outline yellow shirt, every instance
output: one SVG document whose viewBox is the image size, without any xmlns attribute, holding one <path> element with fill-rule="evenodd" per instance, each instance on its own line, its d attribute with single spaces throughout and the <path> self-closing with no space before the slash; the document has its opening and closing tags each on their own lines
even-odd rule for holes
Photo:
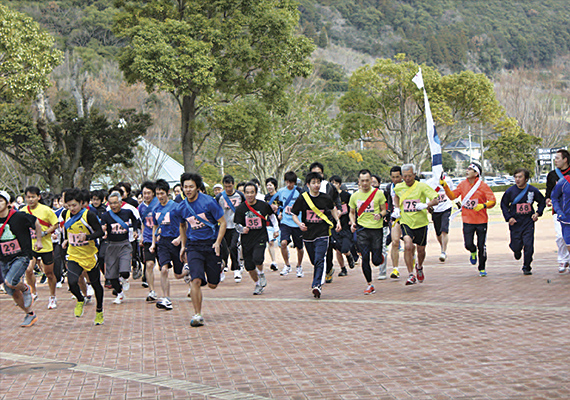
<svg viewBox="0 0 570 400">
<path fill-rule="evenodd" d="M 365 228 L 376 229 L 381 229 L 383 226 L 383 219 L 377 220 L 374 217 L 375 214 L 380 214 L 381 210 L 381 205 L 386 204 L 386 199 L 382 190 L 377 190 L 373 198 L 367 207 L 359 217 L 358 215 L 358 211 L 362 205 L 372 194 L 375 189 L 372 186 L 369 192 L 365 193 L 359 190 L 351 195 L 349 202 L 350 208 L 355 209 L 358 225 Z"/>
<path fill-rule="evenodd" d="M 400 224 L 405 225 L 412 229 L 417 229 L 428 225 L 429 223 L 427 210 L 416 210 L 415 205 L 419 203 L 425 203 L 430 200 L 432 200 L 438 196 L 437 192 L 427 184 L 422 182 L 416 182 L 409 188 L 405 182 L 401 182 L 394 187 L 394 191 L 399 198 L 400 204 L 397 205 L 400 208 L 401 214 Z"/>
<path fill-rule="evenodd" d="M 94 240 L 84 241 L 80 241 L 78 237 L 79 234 L 83 234 L 88 235 L 92 233 L 90 229 L 86 227 L 88 210 L 86 209 L 79 211 L 83 214 L 80 220 L 71 225 L 66 231 L 69 244 L 67 253 L 68 255 L 68 260 L 77 262 L 84 270 L 89 271 L 94 268 L 97 262 L 97 257 L 96 255 L 98 251 Z M 67 221 L 72 217 L 70 212 L 67 212 L 65 220 Z"/>
<path fill-rule="evenodd" d="M 52 225 L 58 225 L 58 219 L 54 211 L 50 208 L 42 204 L 38 204 L 36 208 L 32 210 L 29 206 L 24 207 L 21 211 L 28 213 L 33 215 L 40 220 L 40 225 L 43 232 L 47 231 Z M 51 235 L 46 235 L 41 238 L 41 242 L 44 247 L 37 253 L 47 253 L 53 251 L 53 244 L 51 239 Z M 32 246 L 35 246 L 37 240 L 35 230 L 31 230 Z M 49 224 L 50 226 L 45 225 Z"/>
</svg>

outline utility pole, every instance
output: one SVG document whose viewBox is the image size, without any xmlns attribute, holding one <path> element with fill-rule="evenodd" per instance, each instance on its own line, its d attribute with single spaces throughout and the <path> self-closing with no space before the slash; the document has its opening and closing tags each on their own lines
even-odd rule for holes
<svg viewBox="0 0 570 400">
<path fill-rule="evenodd" d="M 472 151 L 471 131 L 470 124 L 468 127 L 468 133 L 469 147 L 469 151 L 470 163 L 472 163 L 473 162 Z"/>
</svg>

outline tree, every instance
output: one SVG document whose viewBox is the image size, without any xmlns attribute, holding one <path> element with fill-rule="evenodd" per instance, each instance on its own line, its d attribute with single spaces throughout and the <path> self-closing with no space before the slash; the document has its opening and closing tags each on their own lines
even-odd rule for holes
<svg viewBox="0 0 570 400">
<path fill-rule="evenodd" d="M 115 3 L 122 8 L 115 26 L 115 33 L 129 42 L 119 55 L 119 63 L 128 83 L 143 82 L 150 93 L 156 88 L 171 93 L 178 102 L 181 119 L 181 138 L 184 166 L 187 171 L 196 171 L 195 158 L 207 139 L 213 134 L 213 130 L 199 124 L 199 117 L 207 112 L 213 105 L 230 103 L 241 97 L 255 94 L 271 102 L 278 97 L 295 76 L 307 76 L 312 69 L 308 57 L 315 48 L 307 38 L 295 34 L 299 17 L 296 3 L 290 0 L 254 0 L 250 2 L 182 0 L 173 2 L 161 0 L 145 1 L 132 1 L 122 0 Z"/>
<path fill-rule="evenodd" d="M 399 54 L 393 59 L 379 59 L 374 66 L 367 65 L 354 72 L 349 81 L 350 90 L 340 100 L 341 118 L 343 123 L 342 136 L 346 140 L 353 140 L 368 136 L 385 144 L 392 154 L 391 161 L 420 165 L 425 158 L 429 156 L 429 149 L 426 133 L 423 94 L 412 81 L 419 68 L 418 64 L 405 60 L 405 55 Z M 503 117 L 504 113 L 495 96 L 492 83 L 483 75 L 470 72 L 464 72 L 443 77 L 431 67 L 422 65 L 423 78 L 429 98 L 434 120 L 442 145 L 455 138 L 456 132 L 455 128 L 459 122 L 478 122 L 494 125 Z"/>
<path fill-rule="evenodd" d="M 52 69 L 61 61 L 61 52 L 53 48 L 54 40 L 48 33 L 42 30 L 36 22 L 23 14 L 11 10 L 0 3 L 0 100 L 9 101 L 16 99 L 29 99 L 34 97 L 50 83 L 48 77 Z"/>
</svg>

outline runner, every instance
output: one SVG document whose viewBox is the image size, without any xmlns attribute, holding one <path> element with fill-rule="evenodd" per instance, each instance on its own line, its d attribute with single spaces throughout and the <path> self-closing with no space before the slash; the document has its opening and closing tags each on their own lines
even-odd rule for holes
<svg viewBox="0 0 570 400">
<path fill-rule="evenodd" d="M 159 204 L 159 200 L 155 196 L 156 186 L 154 182 L 146 181 L 141 185 L 141 192 L 143 197 L 143 201 L 138 207 L 141 219 L 142 232 L 139 238 L 139 244 L 143 249 L 143 260 L 145 267 L 145 279 L 149 287 L 149 293 L 145 301 L 151 302 L 156 301 L 157 297 L 154 288 L 154 270 L 156 257 L 156 253 L 150 251 L 153 241 L 153 229 L 154 227 L 153 214 L 155 207 Z"/>
<path fill-rule="evenodd" d="M 244 189 L 246 201 L 237 207 L 235 217 L 236 226 L 241 235 L 241 239 L 245 268 L 249 273 L 253 281 L 255 282 L 254 295 L 261 295 L 267 285 L 267 280 L 263 271 L 263 264 L 268 237 L 266 228 L 269 220 L 272 222 L 274 238 L 278 236 L 278 225 L 277 220 L 272 209 L 266 202 L 257 199 L 257 185 L 253 182 L 247 182 Z"/>
<path fill-rule="evenodd" d="M 218 196 L 223 191 L 223 187 L 222 185 L 218 183 L 213 186 L 213 189 L 214 197 Z"/>
<path fill-rule="evenodd" d="M 515 184 L 506 190 L 501 200 L 501 209 L 506 222 L 509 224 L 510 236 L 510 242 L 509 246 L 514 253 L 515 259 L 519 260 L 522 255 L 522 251 L 524 248 L 524 259 L 522 269 L 524 275 L 532 275 L 531 263 L 533 258 L 534 248 L 534 239 L 535 223 L 542 214 L 546 205 L 545 199 L 541 192 L 535 187 L 528 184 L 530 173 L 527 169 L 520 168 L 514 171 Z M 536 213 L 533 205 L 535 201 L 538 206 Z"/>
<path fill-rule="evenodd" d="M 57 280 L 53 271 L 54 263 L 51 235 L 58 226 L 58 219 L 53 210 L 45 205 L 40 203 L 41 197 L 39 188 L 32 186 L 25 189 L 27 206 L 23 207 L 22 211 L 35 216 L 38 220 L 42 228 L 41 240 L 42 244 L 41 250 L 34 252 L 26 273 L 26 280 L 32 291 L 32 297 L 37 300 L 36 283 L 36 279 L 34 273 L 34 267 L 38 264 L 42 267 L 43 271 L 47 277 L 50 293 L 47 309 L 57 309 L 56 288 Z M 37 243 L 37 237 L 34 230 L 31 230 L 32 240 L 32 244 Z"/>
<path fill-rule="evenodd" d="M 408 272 L 408 278 L 405 285 L 412 285 L 418 282 L 423 283 L 425 276 L 423 269 L 423 264 L 426 254 L 427 237 L 429 221 L 427 215 L 427 208 L 435 206 L 438 203 L 437 194 L 428 184 L 416 181 L 415 166 L 412 164 L 405 164 L 401 167 L 402 173 L 403 181 L 394 187 L 395 196 L 394 201 L 398 207 L 392 216 L 396 218 L 400 217 L 400 221 L 405 250 L 404 257 Z M 415 266 L 417 277 L 414 274 L 414 255 L 417 250 L 417 260 Z"/>
<path fill-rule="evenodd" d="M 341 269 L 338 275 L 340 277 L 347 275 L 347 269 L 345 265 L 343 255 L 346 257 L 348 265 L 352 270 L 355 266 L 355 262 L 351 254 L 351 249 L 354 244 L 353 237 L 353 233 L 350 228 L 349 207 L 349 203 L 351 195 L 346 190 L 342 190 L 342 180 L 339 176 L 335 175 L 329 178 L 331 183 L 336 189 L 342 206 L 338 210 L 342 229 L 340 232 L 332 231 L 332 244 L 336 252 L 337 260 Z"/>
<path fill-rule="evenodd" d="M 265 196 L 264 201 L 270 205 L 276 215 L 279 209 L 279 204 L 277 192 L 278 183 L 275 178 L 270 177 L 266 179 L 265 183 L 266 185 L 267 193 Z M 270 270 L 274 271 L 278 271 L 278 268 L 275 255 L 275 248 L 279 242 L 280 230 L 275 231 L 274 227 L 272 226 L 267 226 L 268 238 L 269 242 L 268 244 L 268 248 L 271 260 Z M 277 235 L 273 234 L 277 232 Z"/>
<path fill-rule="evenodd" d="M 160 203 L 154 209 L 152 214 L 153 222 L 153 227 L 152 244 L 149 250 L 157 255 L 161 274 L 161 287 L 163 296 L 156 304 L 158 309 L 172 310 L 173 307 L 170 298 L 170 285 L 168 277 L 169 269 L 173 267 L 175 278 L 180 279 L 184 278 L 188 273 L 187 269 L 183 270 L 183 264 L 180 259 L 180 253 L 181 249 L 180 240 L 180 223 L 177 211 L 177 204 L 169 199 L 169 183 L 163 179 L 156 180 L 156 197 Z M 187 283 L 190 283 L 188 276 Z"/>
<path fill-rule="evenodd" d="M 552 206 L 551 194 L 557 183 L 566 176 L 570 176 L 570 155 L 568 151 L 563 149 L 561 149 L 556 152 L 554 162 L 556 168 L 547 175 L 546 194 L 545 194 L 547 206 Z M 570 269 L 570 253 L 567 248 L 562 232 L 561 224 L 557 214 L 555 214 L 553 209 L 553 215 L 556 237 L 556 242 L 558 249 L 558 253 L 559 273 L 563 273 Z"/>
<path fill-rule="evenodd" d="M 296 200 L 300 195 L 300 191 L 296 185 L 297 181 L 297 175 L 292 170 L 284 174 L 285 187 L 279 189 L 277 199 L 281 205 L 279 214 L 281 218 L 280 225 L 281 249 L 281 253 L 284 261 L 284 265 L 280 275 L 285 276 L 291 272 L 291 267 L 289 259 L 289 253 L 288 246 L 291 241 L 293 242 L 293 247 L 297 249 L 297 259 L 296 276 L 301 279 L 304 275 L 302 265 L 304 253 L 303 246 L 302 233 L 298 226 L 292 218 L 291 210 Z"/>
<path fill-rule="evenodd" d="M 561 226 L 561 232 L 568 251 L 570 251 L 570 175 L 565 175 L 563 179 L 560 179 L 554 188 L 551 194 L 551 199 L 554 211 Z M 567 162 L 569 159 L 567 156 L 566 158 Z"/>
<path fill-rule="evenodd" d="M 121 207 L 122 203 L 121 193 L 117 191 L 112 191 L 108 198 L 109 210 L 101 217 L 101 223 L 105 232 L 108 243 L 106 251 L 106 260 L 105 277 L 109 279 L 114 290 L 113 293 L 116 297 L 113 304 L 121 304 L 125 298 L 124 291 L 128 291 L 130 286 L 128 282 L 131 268 L 132 247 L 129 241 L 132 231 L 132 238 L 137 239 L 140 220 L 136 217 L 131 209 Z"/>
<path fill-rule="evenodd" d="M 120 188 L 120 192 L 122 196 L 122 200 L 127 203 L 136 208 L 137 208 L 139 204 L 137 200 L 131 196 L 132 194 L 132 188 L 130 183 L 126 182 L 119 182 L 116 186 Z"/>
<path fill-rule="evenodd" d="M 386 202 L 384 194 L 378 189 L 372 188 L 371 183 L 372 178 L 369 169 L 364 169 L 360 171 L 358 176 L 359 190 L 352 194 L 349 201 L 350 211 L 349 216 L 351 224 L 351 231 L 356 232 L 357 238 L 357 245 L 361 254 L 362 262 L 362 270 L 368 286 L 364 291 L 365 296 L 376 292 L 372 282 L 372 271 L 370 265 L 370 258 L 375 266 L 379 266 L 382 262 L 383 218 L 386 214 L 385 205 Z"/>
<path fill-rule="evenodd" d="M 256 196 L 257 200 L 264 201 L 265 201 L 265 197 L 261 192 L 261 186 L 260 182 L 257 178 L 253 178 L 249 181 L 252 182 L 257 186 L 257 194 Z M 245 185 L 243 193 L 245 194 Z"/>
<path fill-rule="evenodd" d="M 438 185 L 435 189 L 438 194 L 438 204 L 432 208 L 428 208 L 428 211 L 432 213 L 432 219 L 437 239 L 440 245 L 441 251 L 438 261 L 445 262 L 447 258 L 447 252 L 449 228 L 452 206 L 453 204 L 446 194 L 443 186 Z M 445 174 L 443 178 L 447 185 L 452 190 L 456 189 L 455 188 L 450 178 Z"/>
<path fill-rule="evenodd" d="M 234 279 L 236 283 L 241 282 L 242 276 L 242 272 L 239 264 L 238 255 L 238 245 L 239 235 L 235 228 L 234 217 L 236 208 L 246 200 L 243 193 L 234 189 L 234 178 L 230 175 L 225 175 L 222 180 L 224 189 L 221 193 L 216 196 L 215 201 L 221 206 L 224 211 L 225 220 L 227 224 L 224 237 L 229 251 L 223 251 L 222 257 L 225 265 L 228 265 L 228 255 L 231 260 L 231 269 L 234 274 Z"/>
<path fill-rule="evenodd" d="M 312 292 L 315 298 L 321 298 L 322 286 L 325 281 L 325 276 L 326 272 L 324 263 L 330 241 L 331 229 L 336 226 L 337 233 L 342 229 L 337 210 L 330 196 L 321 192 L 322 174 L 315 172 L 310 172 L 306 177 L 305 181 L 309 186 L 309 192 L 305 192 L 294 204 L 291 211 L 293 221 L 298 225 L 303 234 L 303 241 L 311 262 L 314 266 L 312 286 Z M 297 216 L 301 214 L 301 219 Z"/>
<path fill-rule="evenodd" d="M 202 185 L 202 178 L 199 174 L 185 173 L 181 177 L 181 182 L 186 199 L 181 203 L 177 209 L 181 219 L 180 229 L 181 245 L 180 257 L 182 262 L 187 262 L 190 273 L 192 302 L 195 313 L 191 320 L 190 325 L 196 327 L 204 325 L 204 319 L 202 315 L 202 295 L 201 286 L 208 285 L 211 289 L 215 289 L 219 283 L 222 270 L 222 264 L 220 248 L 226 229 L 226 223 L 223 210 L 219 203 L 209 196 L 199 192 L 198 188 Z"/>
<path fill-rule="evenodd" d="M 79 281 L 85 270 L 87 274 L 96 299 L 96 306 L 95 325 L 100 325 L 104 323 L 103 308 L 103 288 L 100 281 L 100 272 L 97 266 L 97 248 L 95 240 L 103 236 L 103 231 L 96 214 L 83 207 L 88 203 L 84 201 L 82 192 L 77 189 L 70 189 L 65 194 L 65 198 L 68 209 L 64 217 L 64 240 L 61 247 L 68 248 L 68 283 L 70 290 L 76 298 L 77 302 L 74 311 L 75 317 L 81 317 L 84 313 L 85 298 L 79 287 Z"/>
<path fill-rule="evenodd" d="M 402 235 L 399 214 L 400 214 L 400 210 L 398 206 L 394 206 L 395 202 L 394 201 L 395 196 L 394 187 L 403 181 L 402 176 L 402 171 L 400 166 L 393 166 L 390 171 L 390 176 L 391 182 L 385 190 L 385 195 L 387 202 L 388 212 L 390 216 L 390 236 L 391 248 L 390 253 L 393 269 L 390 276 L 393 279 L 399 279 L 400 275 L 399 270 L 399 264 L 400 242 Z M 398 218 L 393 216 L 398 215 Z"/>
<path fill-rule="evenodd" d="M 0 190 L 0 269 L 5 291 L 25 313 L 24 320 L 20 326 L 29 327 L 36 323 L 38 319 L 32 308 L 33 300 L 31 289 L 28 285 L 22 282 L 22 278 L 26 271 L 34 252 L 42 251 L 42 241 L 37 241 L 32 245 L 30 230 L 34 231 L 36 237 L 41 237 L 43 228 L 35 216 L 10 209 L 10 197 L 8 193 Z"/>
<path fill-rule="evenodd" d="M 464 244 L 466 249 L 471 253 L 470 260 L 472 265 L 477 264 L 477 257 L 479 257 L 478 271 L 481 277 L 487 276 L 486 267 L 486 239 L 488 220 L 487 209 L 492 207 L 496 204 L 496 199 L 492 191 L 489 187 L 481 178 L 481 168 L 477 163 L 472 163 L 467 168 L 465 180 L 459 183 L 456 189 L 452 191 L 444 181 L 440 180 L 440 184 L 443 186 L 448 197 L 453 200 L 461 196 L 462 205 L 461 212 L 463 223 Z M 474 240 L 475 232 L 477 235 L 477 245 L 474 244 Z"/>
<path fill-rule="evenodd" d="M 105 204 L 105 200 L 108 194 L 105 190 L 95 190 L 91 192 L 91 203 L 90 208 L 97 216 L 100 222 L 102 215 L 107 211 L 107 205 Z M 105 275 L 105 254 L 107 246 L 107 240 L 102 238 L 98 241 L 98 257 L 97 264 L 100 271 Z M 106 279 L 103 287 L 111 289 L 112 287 L 110 281 Z"/>
<path fill-rule="evenodd" d="M 382 255 L 383 259 L 382 263 L 378 266 L 379 268 L 378 280 L 383 280 L 387 279 L 387 264 L 388 242 L 390 231 L 390 221 L 386 213 L 383 219 L 382 231 L 383 235 L 382 242 Z M 380 189 L 381 179 L 378 175 L 372 174 L 371 177 L 371 187 L 373 188 Z M 386 210 L 388 204 L 386 201 Z M 385 198 L 387 198 L 385 193 L 384 192 Z"/>
</svg>

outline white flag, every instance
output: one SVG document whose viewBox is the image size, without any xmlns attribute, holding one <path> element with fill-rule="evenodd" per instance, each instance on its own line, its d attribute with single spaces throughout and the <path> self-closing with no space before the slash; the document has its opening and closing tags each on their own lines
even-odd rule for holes
<svg viewBox="0 0 570 400">
<path fill-rule="evenodd" d="M 419 88 L 417 89 L 421 89 L 424 88 L 424 84 L 422 74 L 421 68 L 419 68 L 419 70 L 412 80 L 416 85 Z"/>
</svg>

